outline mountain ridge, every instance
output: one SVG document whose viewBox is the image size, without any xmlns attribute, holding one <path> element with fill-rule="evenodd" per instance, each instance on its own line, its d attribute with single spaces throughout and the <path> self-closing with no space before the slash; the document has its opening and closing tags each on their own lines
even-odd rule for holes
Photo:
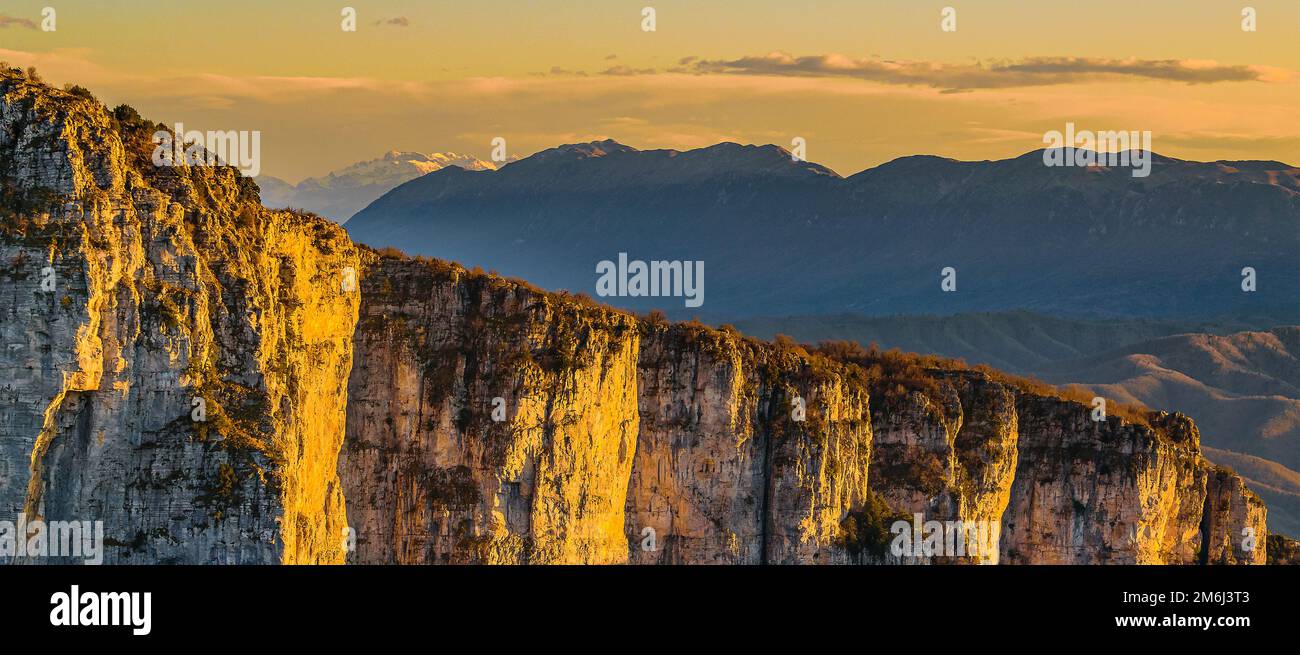
<svg viewBox="0 0 1300 655">
<path fill-rule="evenodd" d="M 318 177 L 309 177 L 296 184 L 291 184 L 281 179 L 264 175 L 257 178 L 263 204 L 270 208 L 294 207 L 308 210 L 341 223 L 384 193 L 409 180 L 441 169 L 493 170 L 497 164 L 454 152 L 425 153 L 413 151 L 390 150 L 378 158 L 357 162 Z"/>
<path fill-rule="evenodd" d="M 1300 168 L 1271 169 L 1271 162 L 1190 162 L 1154 155 L 1150 177 L 1135 179 L 1125 167 L 1047 167 L 1033 154 L 987 162 L 959 162 L 931 156 L 898 159 L 846 178 L 792 157 L 779 147 L 726 144 L 686 151 L 639 151 L 608 140 L 580 147 L 601 156 L 576 156 L 561 147 L 489 172 L 467 176 L 434 173 L 396 187 L 357 214 L 347 227 L 357 241 L 478 265 L 534 280 L 546 287 L 592 292 L 595 264 L 625 251 L 633 259 L 701 260 L 710 268 L 709 301 L 697 312 L 717 320 L 776 314 L 946 314 L 1020 309 L 1062 315 L 1203 319 L 1232 315 L 1270 315 L 1280 323 L 1300 322 L 1300 290 L 1284 282 L 1300 272 Z M 678 318 L 694 315 L 668 300 L 620 297 L 607 300 L 634 310 L 661 309 Z M 954 294 L 940 290 L 940 271 L 953 268 L 962 280 Z M 1267 280 L 1248 293 L 1239 288 L 1248 267 Z M 798 285 L 781 271 L 800 271 Z"/>
</svg>

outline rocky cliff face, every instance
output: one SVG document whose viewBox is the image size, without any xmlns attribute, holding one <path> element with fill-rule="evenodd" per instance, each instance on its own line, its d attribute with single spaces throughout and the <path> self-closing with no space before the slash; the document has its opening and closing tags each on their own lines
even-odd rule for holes
<svg viewBox="0 0 1300 655">
<path fill-rule="evenodd" d="M 1267 564 L 1294 565 L 1300 565 L 1300 542 L 1281 535 L 1269 535 L 1267 542 Z"/>
<path fill-rule="evenodd" d="M 353 526 L 358 532 L 357 561 L 405 563 L 468 562 L 598 563 L 615 562 L 742 563 L 828 561 L 836 556 L 842 518 L 865 494 L 870 441 L 867 394 L 848 367 L 701 327 L 640 324 L 628 315 L 445 264 L 383 258 L 367 271 L 349 395 L 348 442 L 339 464 Z"/>
<path fill-rule="evenodd" d="M 1201 528 L 1202 534 L 1202 563 L 1223 564 L 1267 564 L 1266 534 L 1261 541 L 1259 528 L 1266 520 L 1266 508 L 1258 496 L 1246 488 L 1245 481 L 1233 471 L 1220 467 L 1211 467 L 1207 476 L 1207 494 Z"/>
<path fill-rule="evenodd" d="M 1198 434 L 1190 420 L 1180 415 L 1160 415 L 1149 425 L 1134 425 L 1113 416 L 1103 421 L 1094 421 L 1087 406 L 1050 398 L 1023 396 L 1017 401 L 1020 418 L 1019 461 L 1004 522 L 1002 553 L 1006 563 L 1108 564 L 1195 563 L 1200 547 L 1199 527 L 1206 500 L 1205 483 L 1208 464 L 1200 455 Z"/>
<path fill-rule="evenodd" d="M 0 169 L 4 186 L 0 303 L 0 512 L 54 520 L 103 520 L 107 544 L 106 562 L 342 562 L 343 501 L 335 467 L 341 442 L 358 294 L 344 291 L 345 270 L 358 264 L 356 250 L 339 229 L 313 218 L 259 209 L 255 188 L 232 169 L 149 166 L 153 127 L 127 111 L 114 115 L 89 98 L 52 89 L 8 72 L 0 80 Z"/>
<path fill-rule="evenodd" d="M 931 393 L 910 392 L 893 399 L 881 393 L 876 400 L 877 411 L 873 413 L 875 440 L 871 471 L 871 487 L 890 506 L 912 521 L 918 514 L 924 521 L 958 522 L 987 530 L 981 544 L 978 536 L 973 544 L 986 546 L 987 553 L 927 556 L 922 551 L 900 557 L 890 553 L 885 561 L 915 563 L 931 561 L 948 563 L 967 562 L 997 563 L 1000 522 L 1006 508 L 1017 463 L 1019 435 L 1015 393 L 1005 385 L 976 376 L 948 378 Z"/>
<path fill-rule="evenodd" d="M 636 380 L 637 328 L 631 316 L 538 292 L 522 285 L 440 263 L 385 258 L 371 266 L 362 284 L 364 302 L 355 338 L 357 358 L 349 383 L 348 442 L 339 462 L 351 520 L 359 538 L 355 561 L 398 563 L 608 563 L 627 559 L 622 512 L 637 441 Z"/>
<path fill-rule="evenodd" d="M 858 367 L 786 344 L 773 345 L 698 326 L 635 322 L 627 316 L 450 266 L 385 258 L 363 288 L 362 325 L 357 334 L 358 361 L 374 363 L 353 370 L 347 451 L 341 464 L 352 522 L 362 536 L 357 562 L 496 561 L 678 563 L 1131 563 L 1262 562 L 1263 506 L 1234 473 L 1213 468 L 1200 454 L 1196 428 L 1182 415 L 1156 414 L 1143 424 L 1112 416 L 1096 422 L 1086 404 L 1024 391 L 975 371 L 929 370 L 932 385 L 873 398 L 868 388 L 885 384 Z M 593 383 L 587 393 L 603 411 L 621 412 L 619 421 L 560 428 L 546 415 L 521 425 L 510 408 L 498 423 L 487 416 L 494 393 L 504 401 L 530 385 L 557 411 L 581 413 L 582 400 L 549 396 L 594 374 L 593 365 L 606 372 L 600 383 L 623 389 L 622 394 Z M 521 539 L 528 544 L 556 538 L 553 506 L 573 506 L 572 493 L 599 501 L 600 512 L 569 514 L 570 525 L 623 523 L 624 531 L 602 543 L 626 545 L 575 551 L 482 547 Z M 487 455 L 485 431 L 569 471 L 585 471 L 578 487 L 543 486 Z M 931 521 L 975 529 L 965 550 L 891 552 L 894 521 L 917 522 L 917 537 Z M 566 334 L 575 343 L 591 343 L 595 359 L 564 357 L 550 380 L 543 370 L 558 337 Z M 558 446 L 584 440 L 602 472 L 594 472 L 579 452 Z M 445 490 L 450 465 L 463 472 L 462 494 Z M 494 329 L 470 328 L 464 316 L 483 312 Z M 527 425 L 539 425 L 553 440 L 523 438 Z M 599 325 L 619 326 L 597 338 L 585 331 Z M 577 332 L 571 315 L 591 317 Z M 455 507 L 440 500 L 451 495 L 464 501 Z M 624 498 L 622 512 L 604 502 Z M 485 305 L 484 288 L 498 295 Z"/>
<path fill-rule="evenodd" d="M 694 326 L 647 323 L 643 328 L 637 383 L 641 425 L 626 507 L 626 527 L 633 546 L 629 560 L 635 563 L 772 563 L 828 562 L 843 559 L 840 522 L 866 498 L 871 445 L 869 398 L 860 372 L 794 348 L 781 348 L 741 338 L 737 333 Z"/>
<path fill-rule="evenodd" d="M 829 351 L 811 352 L 787 341 L 762 343 L 731 331 L 646 319 L 450 264 L 358 249 L 326 219 L 260 208 L 255 187 L 229 167 L 153 167 L 149 137 L 157 128 L 124 108 L 110 112 L 85 95 L 56 91 L 13 71 L 0 76 L 0 338 L 0 513 L 105 522 L 109 562 L 274 563 L 965 563 L 1255 563 L 1265 557 L 1264 509 L 1238 477 L 1203 460 L 1195 427 L 1178 414 L 1092 420 L 1088 406 L 982 372 L 947 366 L 893 370 Z M 929 544 L 930 524 L 985 526 L 978 553 L 924 548 L 894 553 L 896 520 L 915 522 L 908 535 Z"/>
</svg>

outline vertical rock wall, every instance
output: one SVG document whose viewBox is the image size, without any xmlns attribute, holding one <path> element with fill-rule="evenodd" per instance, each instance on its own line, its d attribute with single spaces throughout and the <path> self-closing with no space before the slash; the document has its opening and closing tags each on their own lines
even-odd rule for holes
<svg viewBox="0 0 1300 655">
<path fill-rule="evenodd" d="M 3 235 L 0 239 L 0 338 L 0 512 L 47 520 L 103 520 L 107 562 L 269 563 L 341 562 L 344 513 L 335 465 L 341 442 L 357 295 L 340 286 L 345 268 L 357 266 L 356 250 L 338 227 L 317 218 L 264 210 L 257 204 L 256 187 L 229 168 L 154 167 L 148 163 L 154 127 L 111 114 L 96 102 L 10 75 L 0 83 L 0 175 L 5 193 Z"/>
<path fill-rule="evenodd" d="M 1104 421 L 1093 421 L 1088 406 L 1050 398 L 1023 395 L 1018 402 L 1020 418 L 1019 463 L 1011 490 L 1011 500 L 1004 519 L 1002 558 L 1007 563 L 1115 564 L 1195 563 L 1200 551 L 1199 527 L 1205 504 L 1208 463 L 1200 456 L 1199 437 L 1194 425 L 1182 415 L 1163 415 L 1149 427 L 1127 423 L 1113 416 Z"/>
<path fill-rule="evenodd" d="M 642 341 L 639 382 L 641 429 L 628 497 L 627 530 L 633 545 L 631 560 L 637 563 L 766 563 L 830 562 L 843 553 L 836 545 L 844 515 L 864 499 L 871 443 L 868 394 L 855 370 L 791 348 L 779 348 L 745 339 L 734 333 L 686 325 L 668 326 L 648 323 Z"/>
<path fill-rule="evenodd" d="M 609 563 L 627 560 L 623 509 L 639 430 L 635 381 L 638 335 L 634 318 L 608 309 L 538 292 L 523 285 L 439 263 L 386 258 L 376 262 L 363 278 L 363 310 L 356 334 L 357 362 L 349 382 L 348 445 L 339 463 L 348 497 L 350 519 L 358 534 L 357 561 L 392 563 Z"/>
</svg>

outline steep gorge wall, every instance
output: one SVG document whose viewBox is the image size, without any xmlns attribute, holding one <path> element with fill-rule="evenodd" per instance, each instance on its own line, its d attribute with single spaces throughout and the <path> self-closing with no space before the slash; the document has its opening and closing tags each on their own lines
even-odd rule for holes
<svg viewBox="0 0 1300 655">
<path fill-rule="evenodd" d="M 1111 415 L 1104 421 L 1092 420 L 1090 407 L 1058 399 L 1024 395 L 1017 401 L 1020 421 L 1019 462 L 1005 519 L 1001 557 L 1008 563 L 1114 564 L 1196 563 L 1200 547 L 1200 521 L 1205 508 L 1208 463 L 1200 454 L 1199 435 L 1190 420 L 1180 415 L 1159 415 L 1151 427 L 1129 423 Z"/>
<path fill-rule="evenodd" d="M 841 519 L 865 494 L 870 441 L 867 395 L 849 368 L 698 326 L 645 325 L 626 314 L 443 263 L 379 258 L 363 277 L 361 321 L 356 336 L 357 363 L 349 384 L 348 443 L 339 462 L 351 519 L 359 539 L 355 561 L 393 563 L 600 563 L 618 562 L 739 563 L 827 561 L 835 557 Z M 795 421 L 795 397 L 807 407 Z"/>
<path fill-rule="evenodd" d="M 925 521 L 998 522 L 994 551 L 986 556 L 883 556 L 876 561 L 914 563 L 1103 564 L 1231 562 L 1263 563 L 1264 551 L 1256 536 L 1264 533 L 1262 504 L 1234 472 L 1217 470 L 1201 456 L 1197 428 L 1185 416 L 1156 413 L 1145 426 L 1114 416 L 1096 422 L 1088 405 L 1017 389 L 977 372 L 933 370 L 937 391 L 881 394 L 873 400 L 874 436 L 870 487 L 905 519 L 917 514 Z M 1235 558 L 1209 554 L 1226 550 L 1237 553 Z M 1207 478 L 1221 481 L 1207 490 Z"/>
<path fill-rule="evenodd" d="M 338 462 L 358 543 L 354 561 L 370 563 L 612 563 L 627 559 L 623 509 L 637 440 L 636 377 L 637 327 L 632 316 L 538 292 L 522 285 L 437 262 L 383 258 L 369 268 L 362 282 L 363 306 L 355 339 L 357 358 L 349 383 L 348 442 Z"/>
<path fill-rule="evenodd" d="M 1207 476 L 1207 494 L 1201 526 L 1202 548 L 1199 562 L 1209 564 L 1268 564 L 1267 534 L 1259 529 L 1266 521 L 1266 508 L 1260 498 L 1246 487 L 1244 480 L 1233 471 L 1220 467 L 1211 467 Z"/>
<path fill-rule="evenodd" d="M 363 285 L 362 327 L 357 332 L 358 362 L 350 388 L 349 444 L 341 464 L 352 521 L 361 536 L 357 562 L 899 563 L 1132 563 L 1261 562 L 1264 548 L 1246 549 L 1240 534 L 1265 535 L 1262 506 L 1237 475 L 1213 468 L 1201 455 L 1196 427 L 1182 415 L 1155 414 L 1147 426 L 1113 416 L 1094 422 L 1088 405 L 1020 390 L 975 371 L 930 370 L 937 392 L 901 391 L 872 397 L 864 370 L 792 346 L 758 342 L 728 330 L 646 321 L 451 265 L 384 258 Z M 913 517 L 991 525 L 992 553 L 892 556 L 876 527 Z M 600 524 L 601 546 L 539 549 L 536 545 L 570 540 L 549 517 L 574 504 L 573 494 L 596 501 L 600 510 L 565 514 L 583 535 Z M 579 421 L 566 431 L 558 418 L 530 412 L 516 398 L 532 393 L 559 413 L 616 412 L 619 420 Z M 528 474 L 530 458 L 552 461 L 582 478 L 577 487 L 539 484 Z M 525 464 L 511 467 L 490 452 L 493 443 L 520 450 Z M 507 401 L 506 421 L 488 417 L 494 395 Z M 549 354 L 562 339 L 580 345 L 558 360 Z M 587 442 L 587 457 L 562 445 Z M 464 483 L 459 494 L 444 488 L 454 478 Z M 531 425 L 552 439 L 527 437 Z M 566 390 L 586 384 L 585 399 Z M 1225 549 L 1237 553 L 1232 560 L 1212 553 Z M 1221 482 L 1206 489 L 1212 472 Z"/>
<path fill-rule="evenodd" d="M 641 427 L 627 502 L 627 531 L 633 547 L 629 559 L 635 563 L 789 563 L 842 561 L 845 553 L 840 546 L 842 518 L 866 499 L 871 445 L 871 427 L 867 391 L 858 370 L 788 348 L 781 348 L 698 326 L 646 324 L 642 338 L 638 379 Z"/>
<path fill-rule="evenodd" d="M 1015 392 L 1005 385 L 976 376 L 954 376 L 935 393 L 879 394 L 875 401 L 873 417 L 875 440 L 871 471 L 871 487 L 888 505 L 911 522 L 918 513 L 924 521 L 956 522 L 976 526 L 987 525 L 988 534 L 977 546 L 992 547 L 988 553 L 931 557 L 921 555 L 887 556 L 883 561 L 897 563 L 921 563 L 930 561 L 946 563 L 998 563 L 997 544 L 1001 534 L 1000 521 L 1007 506 L 1018 457 L 1019 425 Z"/>
<path fill-rule="evenodd" d="M 320 219 L 260 209 L 254 185 L 232 169 L 149 166 L 151 124 L 123 124 L 139 117 L 114 115 L 90 98 L 54 90 L 7 71 L 0 82 L 0 175 L 4 196 L 3 234 L 0 238 L 0 339 L 0 513 L 52 520 L 103 520 L 106 544 L 105 562 L 259 563 L 342 562 L 343 501 L 337 475 L 358 294 L 343 289 L 344 270 L 358 265 L 357 251 L 340 228 Z"/>
</svg>

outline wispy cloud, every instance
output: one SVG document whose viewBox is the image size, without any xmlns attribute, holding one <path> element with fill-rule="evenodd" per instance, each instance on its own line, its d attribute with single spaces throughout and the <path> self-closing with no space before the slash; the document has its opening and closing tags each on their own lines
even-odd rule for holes
<svg viewBox="0 0 1300 655">
<path fill-rule="evenodd" d="M 619 65 L 608 68 L 601 72 L 602 75 L 623 76 L 629 76 L 654 74 L 658 71 L 652 68 L 636 68 L 623 65 Z"/>
<path fill-rule="evenodd" d="M 38 26 L 30 19 L 14 17 L 3 14 L 0 14 L 0 29 L 6 29 L 12 27 L 20 27 L 35 30 Z"/>
<path fill-rule="evenodd" d="M 948 64 L 926 61 L 905 61 L 874 58 L 853 58 L 836 54 L 815 55 L 798 57 L 779 51 L 764 55 L 725 60 L 711 60 L 688 57 L 682 59 L 673 71 L 700 74 L 715 74 L 854 78 L 887 84 L 927 86 L 951 92 L 980 89 L 995 89 L 1136 79 L 1159 80 L 1197 84 L 1252 81 L 1268 82 L 1293 78 L 1292 71 L 1262 66 L 1226 65 L 1211 61 L 1179 59 L 1114 59 L 1079 57 L 1032 57 L 1019 60 L 968 64 Z"/>
<path fill-rule="evenodd" d="M 557 66 L 553 66 L 548 73 L 552 75 L 571 76 L 585 76 L 588 74 L 584 71 L 578 70 L 572 70 Z"/>
</svg>

